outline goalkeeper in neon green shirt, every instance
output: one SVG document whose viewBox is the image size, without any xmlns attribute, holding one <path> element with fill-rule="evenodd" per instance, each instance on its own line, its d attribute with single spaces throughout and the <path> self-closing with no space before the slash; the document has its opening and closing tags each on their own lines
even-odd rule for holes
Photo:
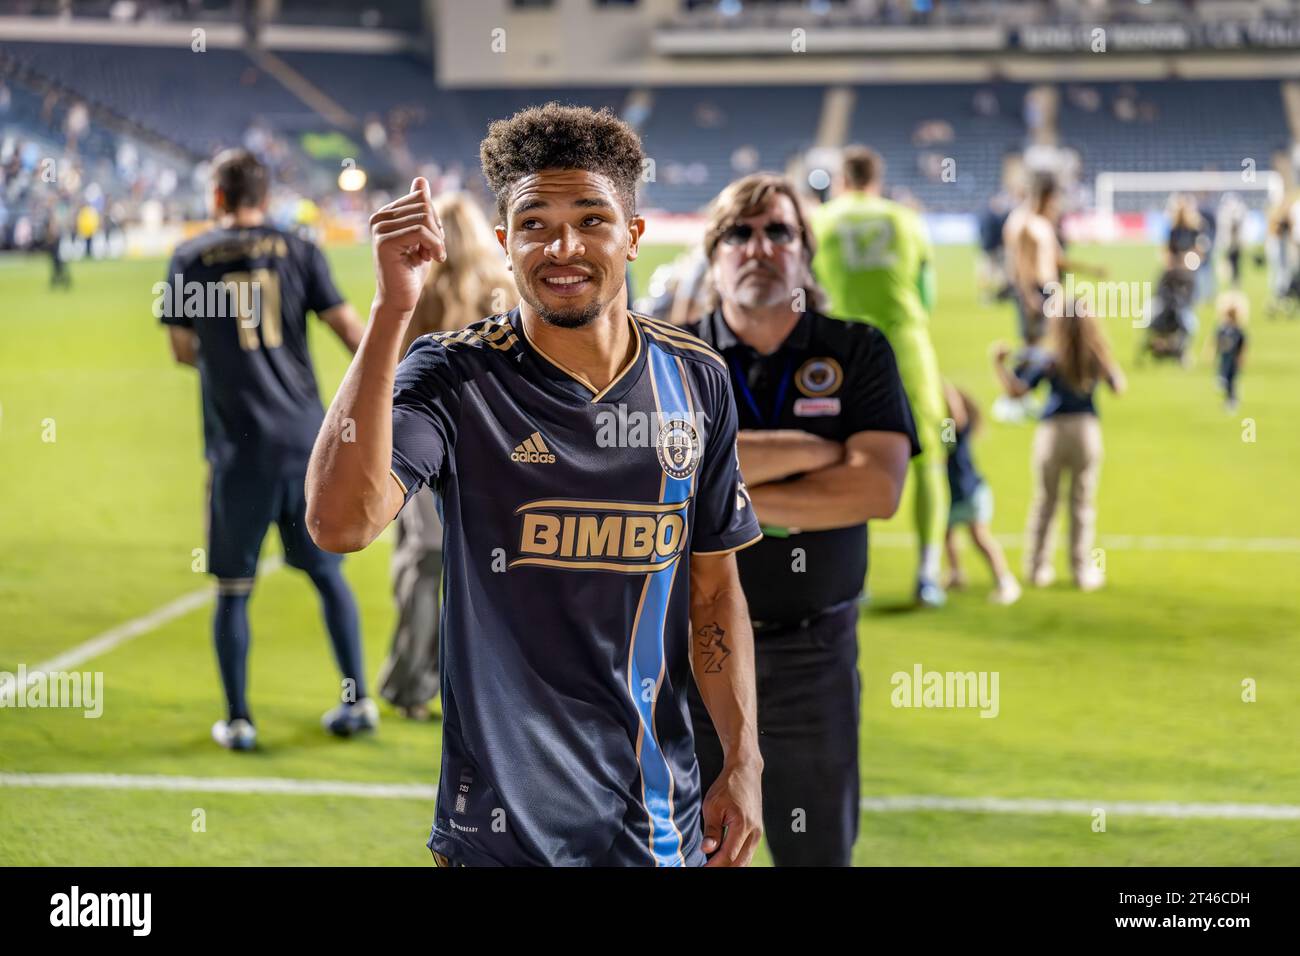
<svg viewBox="0 0 1300 956">
<path fill-rule="evenodd" d="M 812 269 L 831 302 L 830 313 L 839 318 L 868 322 L 881 330 L 891 344 L 914 417 L 922 451 L 913 460 L 915 518 L 920 548 L 916 595 L 921 604 L 940 607 L 946 599 L 939 581 L 941 551 L 945 537 L 950 501 L 942 429 L 947 413 L 941 376 L 929 332 L 929 316 L 934 300 L 932 253 L 924 225 L 914 210 L 880 196 L 884 170 L 883 158 L 864 146 L 851 146 L 844 149 L 840 188 L 836 197 L 812 213 L 812 228 L 818 246 Z"/>
</svg>

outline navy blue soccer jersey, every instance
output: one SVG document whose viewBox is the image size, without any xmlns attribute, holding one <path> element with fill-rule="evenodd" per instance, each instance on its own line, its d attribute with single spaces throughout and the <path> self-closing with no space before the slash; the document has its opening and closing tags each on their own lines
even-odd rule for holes
<svg viewBox="0 0 1300 956">
<path fill-rule="evenodd" d="M 441 664 L 444 717 L 442 768 L 430 849 L 467 865 L 697 865 L 703 863 L 699 781 L 686 694 L 690 668 L 689 565 L 692 554 L 729 552 L 758 540 L 760 531 L 741 478 L 736 447 L 736 413 L 725 365 L 715 351 L 677 328 L 637 315 L 631 317 L 636 356 L 608 387 L 598 391 L 530 344 L 517 309 L 462 330 L 418 338 L 397 370 L 393 414 L 393 472 L 409 498 L 424 483 L 436 488 L 445 527 Z"/>
<path fill-rule="evenodd" d="M 169 264 L 161 306 L 162 323 L 192 328 L 198 336 L 206 456 L 216 466 L 236 464 L 260 470 L 274 470 L 287 463 L 301 470 L 309 454 L 324 416 L 307 342 L 307 312 L 322 313 L 342 302 L 320 248 L 298 236 L 267 226 L 237 229 L 214 229 L 177 247 Z"/>
</svg>

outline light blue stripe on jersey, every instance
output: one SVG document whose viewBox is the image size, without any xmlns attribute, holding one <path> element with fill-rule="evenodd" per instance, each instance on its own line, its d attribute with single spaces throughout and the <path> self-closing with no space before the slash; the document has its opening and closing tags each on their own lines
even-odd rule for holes
<svg viewBox="0 0 1300 956">
<path fill-rule="evenodd" d="M 658 866 L 684 866 L 681 835 L 674 822 L 670 795 L 673 783 L 667 759 L 659 747 L 654 728 L 653 697 L 645 689 L 657 687 L 665 656 L 664 639 L 666 615 L 678 563 L 687 558 L 685 549 L 673 566 L 650 573 L 642 609 L 634 628 L 634 646 L 630 664 L 633 699 L 645 729 L 642 742 L 641 763 L 645 801 L 651 824 L 651 845 Z M 678 417 L 691 421 L 684 383 L 674 357 L 647 341 L 648 357 L 663 421 Z M 661 503 L 682 503 L 689 498 L 692 483 L 691 478 L 679 479 L 666 475 Z"/>
</svg>

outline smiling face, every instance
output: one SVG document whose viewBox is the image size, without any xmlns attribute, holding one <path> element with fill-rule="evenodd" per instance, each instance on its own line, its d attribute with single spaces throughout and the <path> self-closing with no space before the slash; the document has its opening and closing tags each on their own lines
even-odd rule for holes
<svg viewBox="0 0 1300 956">
<path fill-rule="evenodd" d="M 798 214 L 791 199 L 783 193 L 774 193 L 759 213 L 738 218 L 722 234 L 712 256 L 712 276 L 721 299 L 751 309 L 767 308 L 790 301 L 794 290 L 805 284 L 806 275 L 804 246 L 801 237 Z"/>
<path fill-rule="evenodd" d="M 612 181 L 602 174 L 579 169 L 542 170 L 518 180 L 510 196 L 507 225 L 496 227 L 497 237 L 508 254 L 521 298 L 548 324 L 564 328 L 579 328 L 591 322 L 619 297 L 625 297 L 625 272 L 627 262 L 635 258 L 645 219 L 637 217 L 628 218 Z"/>
</svg>

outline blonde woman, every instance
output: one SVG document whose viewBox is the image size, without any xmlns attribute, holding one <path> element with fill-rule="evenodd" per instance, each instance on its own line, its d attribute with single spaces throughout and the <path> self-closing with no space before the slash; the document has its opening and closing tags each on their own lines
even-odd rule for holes
<svg viewBox="0 0 1300 956">
<path fill-rule="evenodd" d="M 1093 591 L 1104 583 L 1103 575 L 1088 564 L 1095 533 L 1095 498 L 1103 456 L 1102 432 L 1093 394 L 1103 382 L 1118 396 L 1127 385 L 1096 318 L 1069 302 L 1064 314 L 1051 320 L 1050 347 L 1041 360 L 1018 372 L 1010 371 L 1005 361 L 1012 351 L 1006 343 L 996 343 L 992 351 L 995 371 L 1004 389 L 1013 398 L 1021 397 L 1043 382 L 1050 391 L 1034 439 L 1032 458 L 1034 490 L 1026 534 L 1026 573 L 1035 586 L 1044 587 L 1053 583 L 1052 528 L 1062 475 L 1069 474 L 1070 560 L 1074 581 L 1082 590 Z"/>
<path fill-rule="evenodd" d="M 1213 295 L 1213 266 L 1206 266 L 1211 257 L 1213 243 L 1194 197 L 1186 193 L 1174 196 L 1170 205 L 1170 230 L 1164 253 L 1164 263 L 1167 271 L 1182 272 L 1191 276 L 1194 290 L 1193 297 L 1187 308 L 1180 310 L 1180 321 L 1190 337 L 1196 333 L 1199 324 L 1193 307 L 1200 301 Z"/>
<path fill-rule="evenodd" d="M 433 491 L 425 486 L 398 515 L 392 562 L 392 578 L 398 617 L 390 653 L 380 672 L 379 692 L 405 716 L 414 719 L 428 719 L 430 702 L 439 694 L 438 633 L 442 563 L 442 530 Z M 457 330 L 487 316 L 511 310 L 517 305 L 518 295 L 499 246 L 485 217 L 470 197 L 460 192 L 438 196 L 433 203 L 446 237 L 447 261 L 434 263 L 402 344 L 403 355 L 417 337 L 433 332 Z"/>
</svg>

